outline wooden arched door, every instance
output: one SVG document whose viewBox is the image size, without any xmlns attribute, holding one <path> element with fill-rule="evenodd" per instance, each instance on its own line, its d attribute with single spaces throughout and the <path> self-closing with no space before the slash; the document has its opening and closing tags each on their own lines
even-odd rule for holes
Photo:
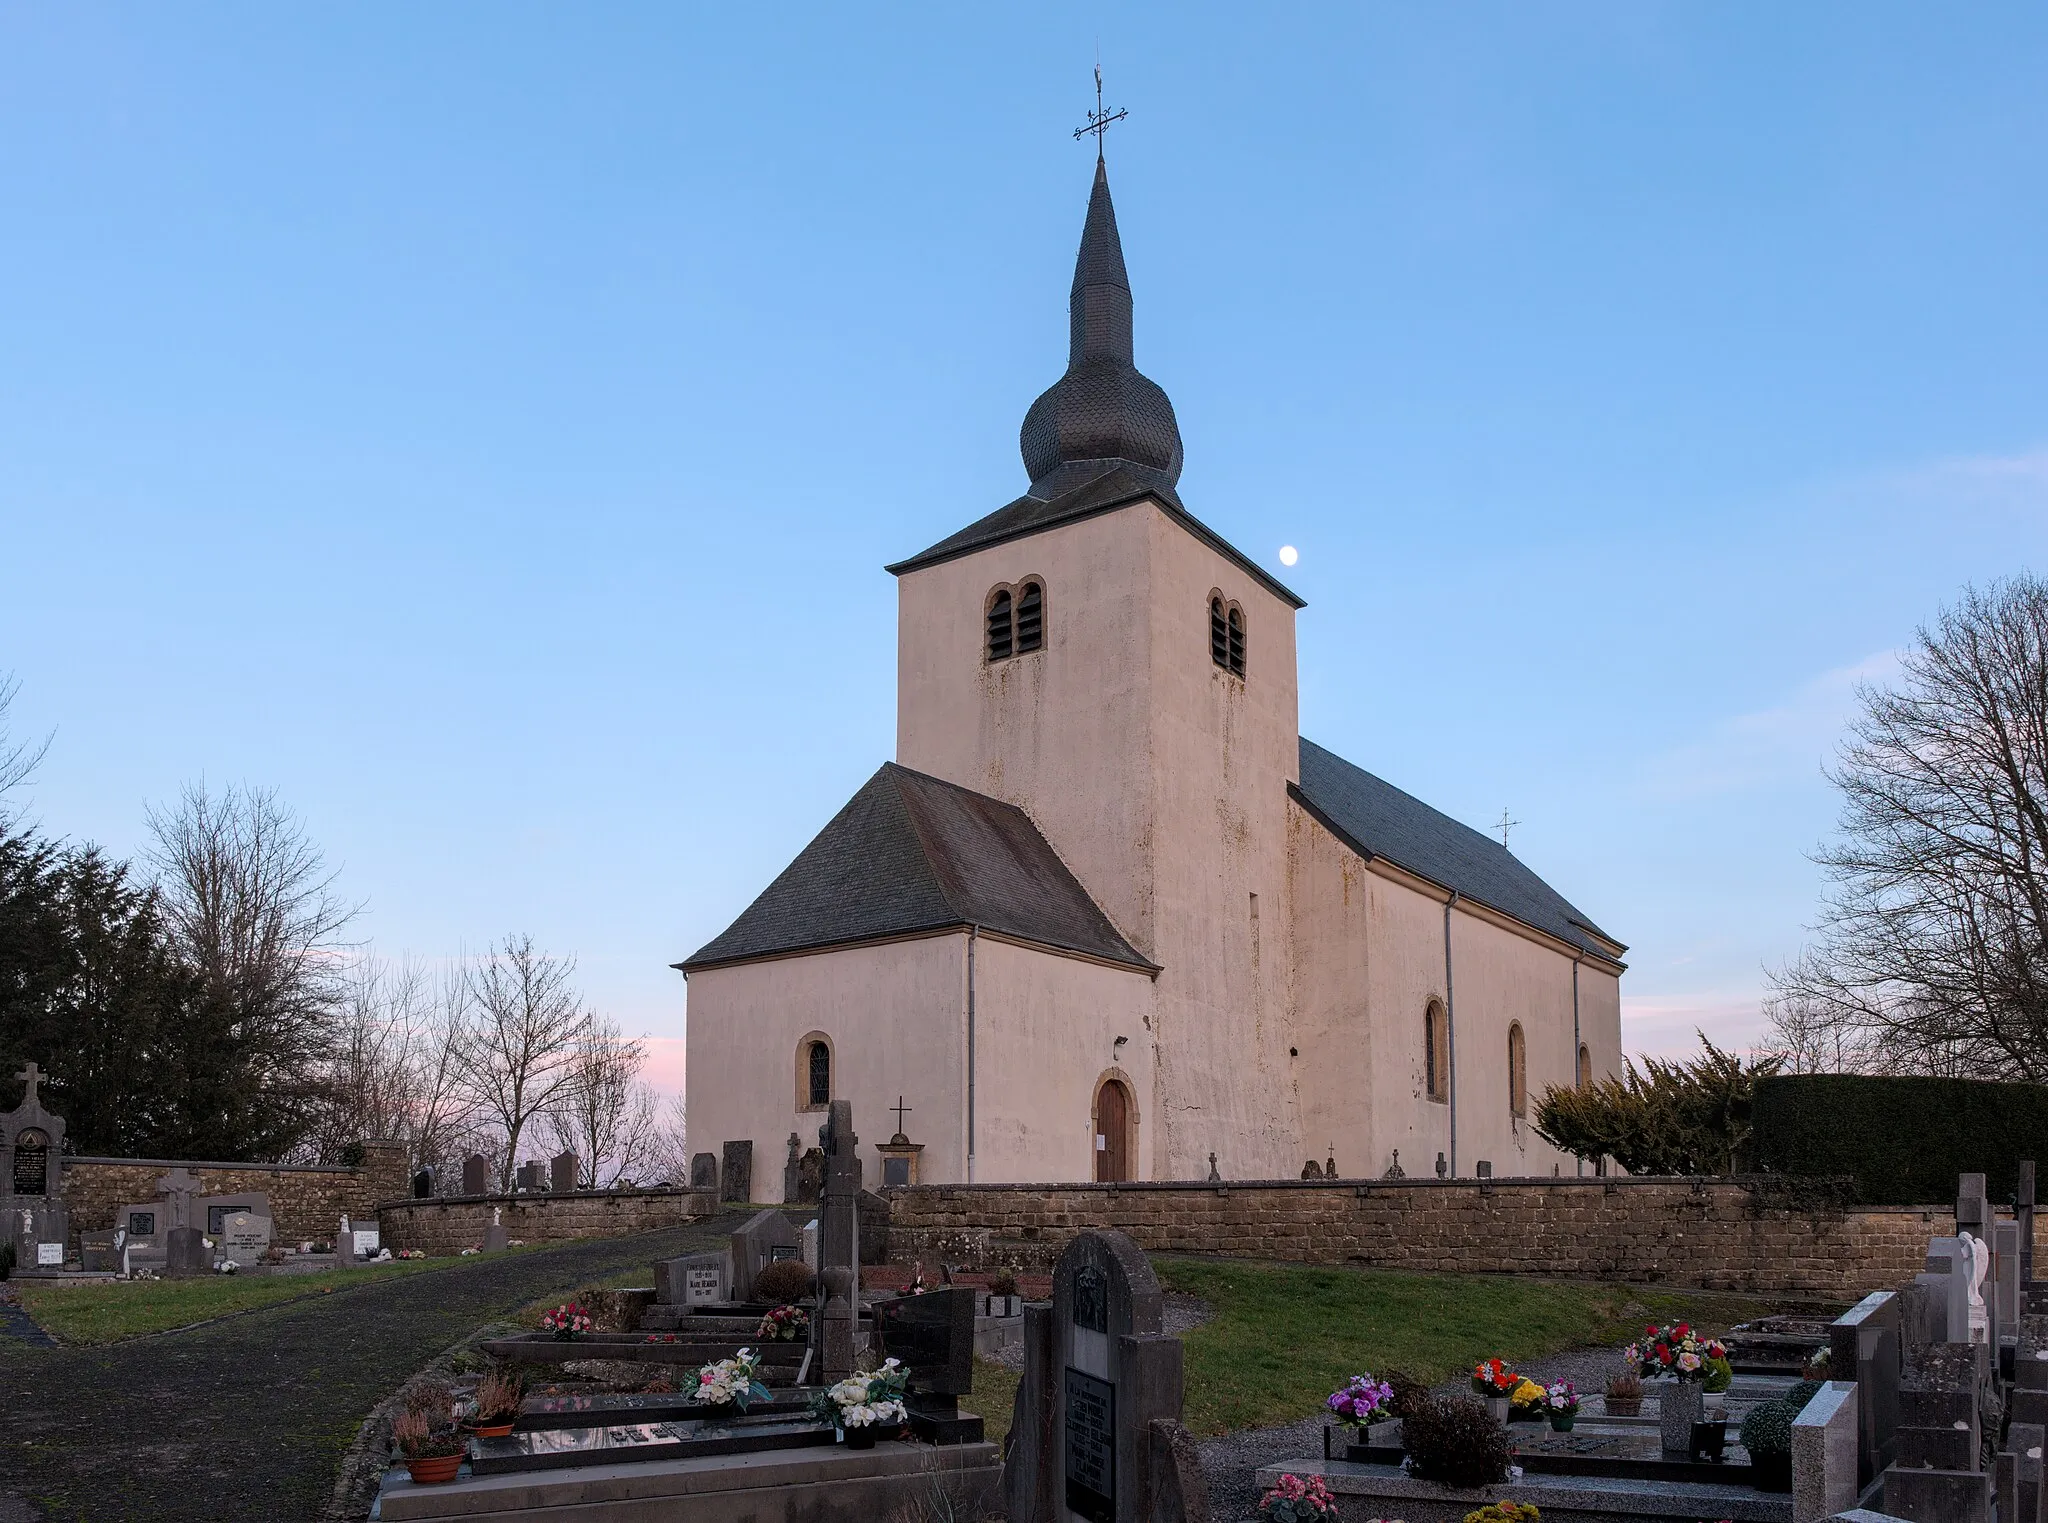
<svg viewBox="0 0 2048 1523">
<path fill-rule="evenodd" d="M 1130 1094 L 1119 1080 L 1112 1078 L 1102 1081 L 1095 1098 L 1095 1179 L 1099 1182 L 1125 1181 L 1131 1179 Z"/>
</svg>

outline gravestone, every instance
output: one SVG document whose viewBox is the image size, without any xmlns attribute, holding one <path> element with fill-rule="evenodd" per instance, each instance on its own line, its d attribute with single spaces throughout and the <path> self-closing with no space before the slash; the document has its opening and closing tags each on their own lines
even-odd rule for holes
<svg viewBox="0 0 2048 1523">
<path fill-rule="evenodd" d="M 819 1267 L 819 1222 L 814 1218 L 801 1229 L 801 1249 L 803 1262 L 816 1274 Z"/>
<path fill-rule="evenodd" d="M 272 1219 L 249 1211 L 234 1211 L 226 1217 L 223 1231 L 215 1240 L 214 1257 L 218 1260 L 230 1260 L 244 1268 L 260 1262 L 272 1243 Z"/>
<path fill-rule="evenodd" d="M 1895 1458 L 1902 1351 L 1902 1298 L 1894 1292 L 1873 1292 L 1830 1326 L 1830 1370 L 1856 1383 L 1858 1394 L 1858 1486 L 1865 1489 Z"/>
<path fill-rule="evenodd" d="M 431 1199 L 434 1194 L 434 1185 L 435 1175 L 432 1166 L 424 1166 L 412 1176 L 411 1186 L 413 1199 Z"/>
<path fill-rule="evenodd" d="M 121 1251 L 125 1236 L 119 1229 L 109 1229 L 104 1231 L 80 1233 L 81 1269 L 89 1273 L 119 1273 L 121 1268 Z"/>
<path fill-rule="evenodd" d="M 2020 1229 L 2020 1276 L 2023 1287 L 2033 1279 L 2033 1224 L 2036 1189 L 2036 1162 L 2030 1159 L 2020 1161 L 2018 1180 L 2015 1195 L 2015 1217 Z"/>
<path fill-rule="evenodd" d="M 502 1222 L 502 1208 L 494 1205 L 492 1209 L 491 1220 L 485 1229 L 481 1248 L 487 1252 L 505 1250 L 509 1245 L 509 1232 Z"/>
<path fill-rule="evenodd" d="M 1792 1429 L 1793 1517 L 1796 1523 L 1823 1518 L 1856 1505 L 1860 1494 L 1858 1479 L 1858 1388 L 1852 1381 L 1829 1381 L 1795 1417 Z"/>
<path fill-rule="evenodd" d="M 169 1222 L 166 1210 L 161 1202 L 152 1201 L 124 1206 L 115 1214 L 115 1229 L 122 1239 L 117 1248 L 123 1260 L 117 1267 L 123 1272 L 142 1270 L 162 1273 L 167 1262 Z"/>
<path fill-rule="evenodd" d="M 218 1239 L 226 1229 L 227 1218 L 234 1212 L 243 1211 L 266 1218 L 273 1216 L 268 1194 L 261 1192 L 200 1197 L 195 1204 L 195 1223 L 203 1216 L 206 1235 Z"/>
<path fill-rule="evenodd" d="M 860 1262 L 865 1265 L 887 1264 L 890 1217 L 890 1207 L 887 1199 L 872 1191 L 860 1190 L 857 1197 L 857 1242 Z"/>
<path fill-rule="evenodd" d="M 717 1305 L 728 1302 L 731 1279 L 728 1254 L 723 1250 L 686 1255 L 654 1263 L 656 1298 L 658 1304 L 690 1307 Z"/>
<path fill-rule="evenodd" d="M 765 1209 L 751 1218 L 731 1235 L 730 1246 L 732 1272 L 731 1299 L 742 1302 L 754 1300 L 755 1276 L 770 1263 L 800 1257 L 802 1238 L 780 1210 Z"/>
<path fill-rule="evenodd" d="M 799 1161 L 799 1171 L 797 1199 L 804 1204 L 814 1204 L 822 1199 L 825 1168 L 823 1150 L 813 1147 L 805 1151 Z"/>
<path fill-rule="evenodd" d="M 700 1151 L 691 1158 L 689 1185 L 692 1190 L 718 1192 L 719 1186 L 718 1159 L 714 1154 Z"/>
<path fill-rule="evenodd" d="M 875 1328 L 884 1356 L 898 1359 L 909 1374 L 906 1404 L 914 1436 L 928 1442 L 945 1444 L 981 1441 L 984 1426 L 979 1416 L 959 1414 L 957 1399 L 972 1389 L 976 1291 L 965 1287 L 950 1288 L 878 1301 L 874 1308 Z"/>
<path fill-rule="evenodd" d="M 1160 1333 L 1162 1301 L 1159 1285 L 1143 1252 L 1123 1233 L 1084 1230 L 1063 1250 L 1055 1270 L 1052 1304 L 1026 1307 L 1024 1364 L 1002 1484 L 1009 1517 L 1016 1523 L 1158 1523 L 1165 1517 L 1207 1518 L 1207 1494 L 1195 1446 L 1179 1423 L 1183 1393 L 1181 1345 Z"/>
<path fill-rule="evenodd" d="M 2012 1341 L 2017 1335 L 2022 1298 L 2021 1279 L 2020 1228 L 2018 1222 L 1996 1222 L 1992 1228 L 1993 1258 L 1993 1294 L 1990 1299 L 1994 1341 L 2001 1344 Z"/>
<path fill-rule="evenodd" d="M 461 1193 L 465 1196 L 480 1196 L 489 1192 L 488 1161 L 480 1154 L 471 1154 L 463 1161 Z"/>
<path fill-rule="evenodd" d="M 2048 1430 L 2041 1425 L 2015 1421 L 2010 1425 L 2001 1461 L 2009 1456 L 2012 1462 L 2010 1479 L 2001 1472 L 1999 1483 L 2000 1518 L 2012 1517 L 2027 1523 L 2040 1523 L 2042 1515 L 2043 1447 Z"/>
<path fill-rule="evenodd" d="M 42 1108 L 39 1096 L 40 1069 L 31 1061 L 14 1076 L 24 1084 L 21 1104 L 0 1118 L 0 1242 L 13 1242 L 19 1267 L 62 1268 L 68 1234 L 68 1213 L 62 1196 L 65 1121 Z"/>
<path fill-rule="evenodd" d="M 747 1203 L 752 1200 L 751 1168 L 752 1164 L 752 1140 L 725 1141 L 722 1152 L 720 1200 L 727 1202 Z"/>
<path fill-rule="evenodd" d="M 156 1182 L 163 1202 L 167 1228 L 165 1273 L 168 1277 L 181 1278 L 205 1273 L 212 1267 L 203 1232 L 193 1221 L 193 1199 L 201 1182 L 181 1166 Z"/>
<path fill-rule="evenodd" d="M 783 1189 L 782 1200 L 786 1203 L 793 1203 L 799 1199 L 800 1175 L 800 1135 L 793 1131 L 787 1139 L 787 1154 L 783 1171 Z"/>
<path fill-rule="evenodd" d="M 341 1218 L 341 1228 L 337 1243 L 337 1250 L 344 1267 L 366 1263 L 376 1258 L 381 1249 L 380 1230 L 374 1219 L 366 1225 L 352 1220 L 346 1215 Z"/>
<path fill-rule="evenodd" d="M 860 1299 L 859 1206 L 861 1170 L 857 1134 L 853 1132 L 850 1101 L 832 1100 L 819 1135 L 826 1162 L 819 1245 L 820 1260 L 819 1279 L 823 1297 L 816 1332 L 822 1383 L 830 1384 L 852 1373 L 855 1363 L 855 1345 Z"/>
<path fill-rule="evenodd" d="M 546 1165 L 536 1160 L 529 1160 L 518 1167 L 515 1186 L 519 1192 L 532 1193 L 544 1191 L 548 1186 Z"/>
<path fill-rule="evenodd" d="M 556 1193 L 574 1192 L 579 1186 L 579 1180 L 581 1160 L 574 1151 L 565 1151 L 550 1160 L 550 1189 Z"/>
</svg>

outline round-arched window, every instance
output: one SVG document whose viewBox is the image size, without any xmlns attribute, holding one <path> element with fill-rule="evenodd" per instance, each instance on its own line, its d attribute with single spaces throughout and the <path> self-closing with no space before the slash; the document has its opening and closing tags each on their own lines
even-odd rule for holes
<svg viewBox="0 0 2048 1523">
<path fill-rule="evenodd" d="M 1511 1113 L 1518 1118 L 1525 1117 L 1527 1112 L 1526 1044 L 1522 1026 L 1517 1022 L 1510 1025 L 1508 1038 L 1509 1094 Z"/>
</svg>

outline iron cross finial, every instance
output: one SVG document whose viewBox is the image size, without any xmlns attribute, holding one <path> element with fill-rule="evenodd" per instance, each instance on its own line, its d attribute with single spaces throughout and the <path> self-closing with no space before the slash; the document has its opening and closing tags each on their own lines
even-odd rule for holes
<svg viewBox="0 0 2048 1523">
<path fill-rule="evenodd" d="M 1500 832 L 1502 845 L 1505 849 L 1508 845 L 1510 831 L 1522 822 L 1510 818 L 1508 810 L 1504 807 L 1501 819 L 1494 824 L 1492 828 Z"/>
<path fill-rule="evenodd" d="M 905 1114 L 914 1109 L 904 1104 L 904 1097 L 899 1093 L 899 1100 L 896 1106 L 889 1108 L 897 1114 L 898 1122 L 897 1133 L 900 1135 L 904 1134 L 904 1125 L 903 1118 Z"/>
<path fill-rule="evenodd" d="M 1120 108 L 1112 114 L 1104 109 L 1101 71 L 1099 61 L 1095 68 L 1095 87 L 1097 102 L 1095 110 L 1090 113 L 1086 125 L 1074 131 L 1073 136 L 1077 141 L 1092 133 L 1098 139 L 1098 160 L 1103 157 L 1103 136 L 1110 125 L 1127 117 L 1127 110 Z"/>
</svg>

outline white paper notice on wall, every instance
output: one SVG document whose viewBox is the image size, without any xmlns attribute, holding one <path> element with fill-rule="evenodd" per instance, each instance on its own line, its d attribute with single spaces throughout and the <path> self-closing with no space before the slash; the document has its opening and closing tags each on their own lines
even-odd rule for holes
<svg viewBox="0 0 2048 1523">
<path fill-rule="evenodd" d="M 60 1243 L 38 1243 L 37 1248 L 37 1262 L 39 1267 L 53 1266 L 61 1268 L 64 1261 L 64 1245 Z"/>
<path fill-rule="evenodd" d="M 1095 1147 L 1098 1152 L 1106 1152 L 1107 1148 L 1107 1142 L 1106 1135 L 1097 1133 L 1095 1140 Z"/>
<path fill-rule="evenodd" d="M 354 1253 L 358 1257 L 376 1254 L 380 1248 L 380 1234 L 378 1230 L 355 1230 L 352 1234 Z"/>
</svg>

